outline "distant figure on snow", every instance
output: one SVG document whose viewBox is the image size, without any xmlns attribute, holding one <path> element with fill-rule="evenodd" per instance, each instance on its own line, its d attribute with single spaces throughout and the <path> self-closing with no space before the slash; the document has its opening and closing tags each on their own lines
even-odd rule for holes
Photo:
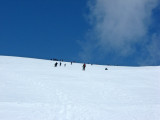
<svg viewBox="0 0 160 120">
<path fill-rule="evenodd" d="M 60 67 L 62 63 L 60 61 Z"/>
<path fill-rule="evenodd" d="M 108 70 L 106 67 L 105 70 Z"/>
<path fill-rule="evenodd" d="M 56 68 L 58 63 L 56 61 L 55 66 Z"/>
<path fill-rule="evenodd" d="M 66 67 L 66 64 L 64 64 L 64 67 Z"/>
<path fill-rule="evenodd" d="M 83 67 L 83 70 L 85 70 L 86 64 L 84 63 L 82 67 Z"/>
<path fill-rule="evenodd" d="M 72 61 L 71 64 L 72 66 Z"/>
</svg>

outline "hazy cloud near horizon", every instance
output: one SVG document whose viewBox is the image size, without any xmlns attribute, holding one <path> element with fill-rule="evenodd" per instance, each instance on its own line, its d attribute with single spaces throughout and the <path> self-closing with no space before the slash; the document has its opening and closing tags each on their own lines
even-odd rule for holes
<svg viewBox="0 0 160 120">
<path fill-rule="evenodd" d="M 160 50 L 157 46 L 155 47 L 156 43 L 154 42 L 159 42 L 159 37 L 158 33 L 152 33 L 150 36 L 149 29 L 152 22 L 152 11 L 156 8 L 158 4 L 158 0 L 93 0 L 95 1 L 91 0 L 88 3 L 89 9 L 90 11 L 88 16 L 91 27 L 91 28 L 87 34 L 87 39 L 86 45 L 83 49 L 85 53 L 91 56 L 92 52 L 96 49 L 102 54 L 105 55 L 109 54 L 111 52 L 123 57 L 130 55 L 131 55 L 136 52 L 137 48 L 136 49 L 136 45 L 139 45 L 148 51 L 149 56 L 147 57 L 149 60 L 149 57 L 156 59 L 151 54 L 157 50 Z M 152 48 L 153 48 L 154 46 L 154 50 L 148 50 Z M 153 63 L 148 61 L 147 63 Z M 158 54 L 159 56 L 160 58 L 160 54 Z M 149 45 L 147 44 L 150 43 Z M 89 51 L 88 53 L 86 52 Z"/>
</svg>

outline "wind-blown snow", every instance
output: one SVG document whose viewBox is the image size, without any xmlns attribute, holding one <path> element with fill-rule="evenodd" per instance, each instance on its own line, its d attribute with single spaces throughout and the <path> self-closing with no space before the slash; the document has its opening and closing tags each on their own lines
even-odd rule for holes
<svg viewBox="0 0 160 120">
<path fill-rule="evenodd" d="M 160 66 L 140 67 L 131 67 L 109 66 L 91 65 L 87 64 L 86 71 L 82 71 L 82 64 L 74 63 L 73 64 L 67 63 L 66 68 L 63 61 L 61 68 L 58 64 L 58 67 L 54 67 L 54 61 L 26 58 L 14 57 L 0 56 L 0 120 L 160 120 Z M 106 66 L 109 70 L 105 70 Z"/>
</svg>

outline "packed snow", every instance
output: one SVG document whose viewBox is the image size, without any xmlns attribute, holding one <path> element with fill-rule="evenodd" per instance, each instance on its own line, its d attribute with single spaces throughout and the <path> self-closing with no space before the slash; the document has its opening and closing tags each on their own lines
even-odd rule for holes
<svg viewBox="0 0 160 120">
<path fill-rule="evenodd" d="M 73 63 L 72 66 L 70 62 L 63 62 L 61 67 L 58 62 L 58 66 L 54 68 L 54 64 L 56 61 L 27 58 L 18 57 L 0 56 L 0 120 L 160 120 L 160 66 L 131 67 L 115 66 L 92 65 L 88 64 L 86 66 L 86 70 L 83 72 L 81 63 Z M 66 63 L 66 67 L 63 66 Z M 106 67 L 109 70 L 105 70 Z"/>
</svg>

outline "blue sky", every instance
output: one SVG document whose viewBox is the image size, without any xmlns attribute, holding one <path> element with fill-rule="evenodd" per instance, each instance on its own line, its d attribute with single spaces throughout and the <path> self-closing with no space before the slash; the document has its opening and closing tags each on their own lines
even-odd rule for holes
<svg viewBox="0 0 160 120">
<path fill-rule="evenodd" d="M 160 65 L 160 7 L 158 0 L 119 0 L 82 0 L 78 1 L 72 0 L 68 1 L 64 0 L 60 0 L 56 1 L 52 0 L 6 0 L 4 1 L 0 1 L 0 55 L 4 55 L 39 58 L 46 59 L 54 58 L 63 59 L 68 61 L 91 62 L 89 63 L 105 64 L 128 65 Z"/>
</svg>

